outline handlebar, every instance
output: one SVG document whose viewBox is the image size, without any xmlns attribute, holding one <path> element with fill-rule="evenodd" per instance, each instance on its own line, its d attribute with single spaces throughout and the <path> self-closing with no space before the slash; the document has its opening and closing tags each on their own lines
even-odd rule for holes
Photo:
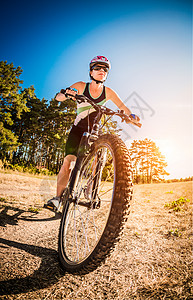
<svg viewBox="0 0 193 300">
<path fill-rule="evenodd" d="M 93 107 L 96 111 L 100 111 L 103 114 L 110 115 L 114 116 L 113 115 L 119 116 L 122 120 L 122 122 L 125 121 L 126 123 L 130 123 L 139 127 L 143 126 L 142 125 L 141 123 L 137 122 L 133 119 L 127 115 L 122 111 L 114 111 L 111 109 L 104 106 L 101 106 L 97 104 L 90 99 L 83 95 L 76 94 L 75 97 L 73 94 L 73 96 L 77 101 L 79 103 L 87 102 L 93 106 Z M 70 97 L 71 99 L 72 95 L 71 94 L 65 93 L 66 97 Z"/>
</svg>

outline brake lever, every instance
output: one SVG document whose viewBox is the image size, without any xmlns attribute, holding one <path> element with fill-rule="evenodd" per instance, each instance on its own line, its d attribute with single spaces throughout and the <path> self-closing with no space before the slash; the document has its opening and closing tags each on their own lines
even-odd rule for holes
<svg viewBox="0 0 193 300">
<path fill-rule="evenodd" d="M 129 116 L 125 114 L 123 110 L 119 110 L 117 116 L 118 114 L 121 118 L 122 123 L 124 120 L 126 123 L 130 123 L 137 126 L 141 128 L 142 124 L 138 122 L 135 122 L 135 120 L 129 118 Z"/>
<path fill-rule="evenodd" d="M 109 108 L 105 107 L 101 107 L 102 110 L 108 115 L 114 115 L 114 111 Z"/>
<path fill-rule="evenodd" d="M 78 103 L 85 102 L 86 102 L 85 96 L 83 95 L 78 95 L 78 94 L 74 96 L 76 99 Z"/>
<path fill-rule="evenodd" d="M 140 129 L 142 126 L 142 124 L 138 122 L 136 122 L 133 120 L 129 119 L 128 122 L 129 123 L 133 124 L 134 125 L 139 127 Z"/>
</svg>

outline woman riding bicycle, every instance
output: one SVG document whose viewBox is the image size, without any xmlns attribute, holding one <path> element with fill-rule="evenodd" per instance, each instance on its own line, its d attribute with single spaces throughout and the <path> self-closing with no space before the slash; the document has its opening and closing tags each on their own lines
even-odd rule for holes
<svg viewBox="0 0 193 300">
<path fill-rule="evenodd" d="M 138 123 L 140 118 L 135 115 L 131 114 L 131 111 L 124 104 L 119 97 L 111 88 L 104 86 L 104 83 L 106 79 L 111 66 L 109 61 L 106 57 L 102 56 L 96 56 L 91 60 L 90 65 L 90 75 L 91 81 L 90 83 L 80 82 L 75 83 L 65 90 L 61 90 L 61 92 L 57 94 L 56 99 L 58 101 L 64 101 L 68 98 L 64 95 L 66 93 L 70 94 L 72 99 L 75 100 L 74 96 L 77 94 L 82 94 L 96 103 L 100 105 L 104 105 L 110 99 L 119 109 L 124 110 L 125 114 L 126 114 L 136 120 Z M 64 161 L 57 178 L 57 192 L 56 197 L 51 199 L 43 206 L 53 211 L 58 211 L 61 203 L 60 198 L 68 182 L 72 166 L 75 163 L 78 149 L 81 138 L 84 132 L 88 131 L 88 124 L 91 130 L 93 124 L 96 113 L 95 109 L 88 103 L 77 103 L 77 116 L 75 120 L 74 124 L 69 134 L 68 139 L 66 143 L 66 155 Z"/>
</svg>

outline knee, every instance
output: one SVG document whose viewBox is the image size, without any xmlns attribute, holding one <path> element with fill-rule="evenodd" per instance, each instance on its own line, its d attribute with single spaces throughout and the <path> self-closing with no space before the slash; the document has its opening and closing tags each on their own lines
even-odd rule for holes
<svg viewBox="0 0 193 300">
<path fill-rule="evenodd" d="M 63 166 L 62 167 L 66 169 L 71 169 L 71 165 L 74 165 L 76 161 L 76 156 L 72 155 L 67 155 L 64 159 Z"/>
</svg>

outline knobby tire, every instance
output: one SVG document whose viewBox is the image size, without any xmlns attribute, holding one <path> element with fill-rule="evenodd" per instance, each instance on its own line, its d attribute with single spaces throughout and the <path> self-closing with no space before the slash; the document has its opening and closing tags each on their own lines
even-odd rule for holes
<svg viewBox="0 0 193 300">
<path fill-rule="evenodd" d="M 115 247 L 116 242 L 119 240 L 124 224 L 126 221 L 129 214 L 130 201 L 132 198 L 132 170 L 129 153 L 123 141 L 118 136 L 109 134 L 105 134 L 98 138 L 98 139 L 92 146 L 91 157 L 101 148 L 106 147 L 112 153 L 114 166 L 114 184 L 110 206 L 101 235 L 88 254 L 87 254 L 79 261 L 76 254 L 72 256 L 71 252 L 66 250 L 68 242 L 65 241 L 65 235 L 67 235 L 68 229 L 68 223 L 71 217 L 70 214 L 70 205 L 67 200 L 63 208 L 63 209 L 59 232 L 58 246 L 59 260 L 62 268 L 70 273 L 85 274 L 91 272 L 101 265 L 110 254 L 111 250 Z M 77 248 L 82 247 L 83 241 L 79 237 L 79 231 L 87 231 L 90 229 L 85 226 L 84 214 L 81 221 L 77 222 L 77 224 L 84 223 L 83 229 L 78 230 L 77 228 L 71 230 L 77 231 L 76 235 L 80 239 L 73 242 L 77 244 Z M 101 210 L 100 206 L 96 211 L 97 213 Z M 74 222 L 76 222 L 76 216 L 74 216 Z M 90 242 L 84 240 L 85 244 Z M 83 247 L 87 248 L 87 245 Z"/>
</svg>

